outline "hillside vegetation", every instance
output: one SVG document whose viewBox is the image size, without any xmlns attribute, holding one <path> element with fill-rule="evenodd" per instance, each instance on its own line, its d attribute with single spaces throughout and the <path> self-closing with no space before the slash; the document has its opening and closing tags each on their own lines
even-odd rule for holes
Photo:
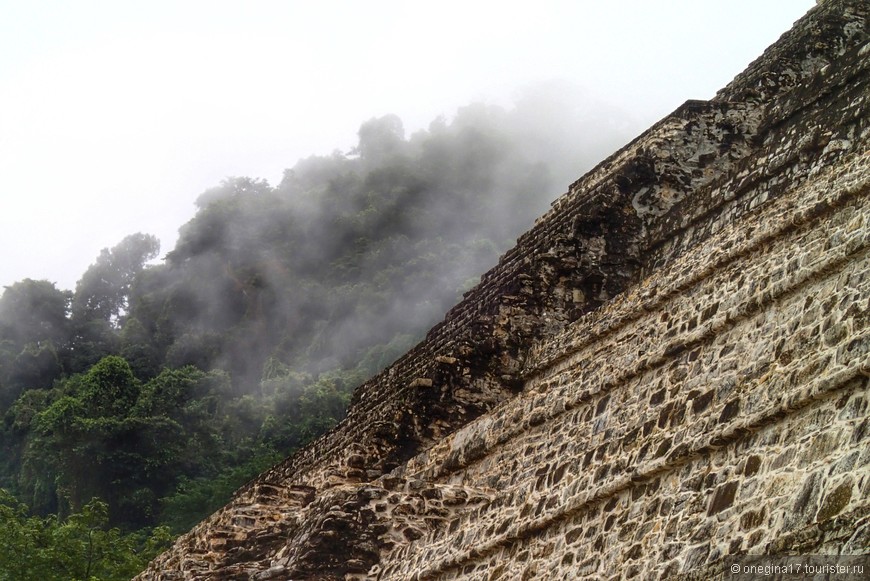
<svg viewBox="0 0 870 581">
<path fill-rule="evenodd" d="M 14 531 L 1 544 L 0 564 L 0 579 L 42 578 L 39 567 L 63 553 L 74 562 L 62 578 L 125 578 L 168 541 L 226 502 L 236 487 L 340 421 L 353 389 L 411 347 L 479 278 L 567 185 L 622 138 L 608 124 L 551 100 L 527 99 L 509 111 L 484 105 L 466 106 L 449 123 L 438 119 L 427 129 L 406 137 L 400 119 L 390 115 L 363 123 L 355 150 L 300 160 L 276 186 L 248 177 L 230 178 L 198 197 L 196 215 L 181 228 L 177 245 L 160 260 L 159 242 L 153 236 L 137 233 L 102 251 L 71 292 L 44 280 L 23 280 L 7 287 L 0 300 L 0 515 L 2 530 Z M 103 553 L 76 543 L 83 535 L 106 540 Z M 583 150 L 568 143 L 595 143 Z"/>
</svg>

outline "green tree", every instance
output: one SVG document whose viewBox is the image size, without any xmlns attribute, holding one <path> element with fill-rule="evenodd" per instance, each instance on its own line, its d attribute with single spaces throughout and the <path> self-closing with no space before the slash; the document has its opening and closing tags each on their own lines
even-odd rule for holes
<svg viewBox="0 0 870 581">
<path fill-rule="evenodd" d="M 18 345 L 48 341 L 61 345 L 67 339 L 68 329 L 68 319 L 71 297 L 71 292 L 58 290 L 53 283 L 43 280 L 26 279 L 7 287 L 0 299 L 0 338 L 11 341 Z"/>
<path fill-rule="evenodd" d="M 158 373 L 161 363 L 160 354 L 153 338 L 137 317 L 128 317 L 124 323 L 120 335 L 120 355 L 128 362 L 136 377 L 142 379 L 153 377 Z"/>
<path fill-rule="evenodd" d="M 146 563 L 169 545 L 171 538 L 167 527 L 159 527 L 145 534 L 122 534 L 118 528 L 108 528 L 108 506 L 103 502 L 95 498 L 65 520 L 49 517 L 28 516 L 26 506 L 20 503 L 5 490 L 0 489 L 0 561 L 0 581 L 126 581 L 143 569 Z"/>
<path fill-rule="evenodd" d="M 34 506 L 38 510 L 58 510 L 63 514 L 80 509 L 88 498 L 96 496 L 114 501 L 137 484 L 136 476 L 144 461 L 136 448 L 136 433 L 139 426 L 129 415 L 138 397 L 140 387 L 128 364 L 121 357 L 109 356 L 97 363 L 86 374 L 70 378 L 62 388 L 66 391 L 32 419 L 22 464 L 22 487 L 31 495 L 55 502 L 56 506 Z M 51 494 L 38 493 L 47 489 Z"/>
<path fill-rule="evenodd" d="M 155 236 L 138 233 L 126 237 L 112 249 L 103 249 L 95 263 L 88 268 L 78 282 L 71 302 L 71 322 L 72 330 L 70 371 L 81 372 L 105 356 L 117 353 L 120 345 L 118 332 L 123 325 L 129 306 L 130 297 L 136 277 L 144 270 L 146 262 L 156 257 L 159 251 L 159 242 Z"/>
<path fill-rule="evenodd" d="M 70 336 L 69 314 L 71 293 L 59 290 L 50 281 L 26 279 L 6 287 L 0 301 L 0 411 L 5 410 L 24 388 L 47 388 L 62 374 L 64 353 Z"/>
<path fill-rule="evenodd" d="M 122 418 L 128 414 L 138 399 L 140 387 L 139 383 L 126 360 L 119 356 L 107 356 L 90 368 L 85 376 L 80 388 L 80 398 L 87 408 L 90 417 L 103 417 Z"/>
<path fill-rule="evenodd" d="M 145 263 L 157 256 L 160 247 L 158 239 L 152 235 L 138 233 L 126 237 L 117 245 L 111 249 L 103 249 L 95 263 L 88 268 L 78 282 L 72 304 L 73 317 L 86 320 L 101 319 L 118 328 L 122 316 L 127 310 L 130 293 L 135 277 L 143 270 Z"/>
</svg>

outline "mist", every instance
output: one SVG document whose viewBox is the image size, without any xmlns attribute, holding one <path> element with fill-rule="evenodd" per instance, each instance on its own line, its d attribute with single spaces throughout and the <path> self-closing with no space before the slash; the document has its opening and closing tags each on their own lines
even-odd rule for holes
<svg viewBox="0 0 870 581">
<path fill-rule="evenodd" d="M 47 280 L 25 279 L 8 286 L 0 298 L 0 458 L 0 487 L 15 490 L 39 514 L 77 511 L 91 495 L 109 500 L 111 521 L 132 528 L 166 523 L 179 533 L 222 504 L 237 485 L 341 420 L 354 389 L 413 346 L 579 175 L 627 140 L 621 112 L 554 83 L 527 90 L 509 107 L 474 102 L 409 134 L 399 116 L 388 114 L 361 122 L 355 146 L 343 152 L 308 156 L 286 169 L 277 185 L 256 177 L 229 177 L 198 195 L 195 215 L 180 228 L 177 243 L 159 260 L 160 243 L 154 235 L 133 232 L 99 253 L 70 292 Z"/>
<path fill-rule="evenodd" d="M 460 106 L 474 100 L 510 107 L 514 91 L 528 83 L 559 79 L 627 112 L 624 121 L 636 134 L 689 98 L 710 98 L 813 4 L 813 0 L 736 1 L 725 3 L 615 1 L 602 4 L 549 0 L 534 10 L 522 3 L 497 2 L 417 4 L 387 0 L 360 4 L 255 1 L 250 3 L 155 0 L 144 5 L 86 1 L 74 3 L 7 3 L 0 24 L 0 250 L 0 288 L 29 276 L 71 288 L 99 251 L 137 230 L 157 235 L 165 251 L 174 247 L 178 226 L 191 216 L 195 196 L 227 175 L 260 176 L 277 185 L 284 169 L 303 156 L 352 148 L 359 122 L 392 113 L 400 116 L 409 136 L 440 114 L 449 119 Z"/>
<path fill-rule="evenodd" d="M 163 280 L 157 291 L 133 293 L 130 316 L 155 320 L 144 305 L 164 304 L 171 314 L 157 334 L 164 342 L 154 348 L 172 365 L 195 364 L 203 368 L 217 367 L 230 371 L 240 391 L 256 391 L 267 363 L 314 374 L 355 365 L 374 347 L 400 340 L 405 348 L 441 318 L 516 239 L 571 182 L 627 139 L 622 112 L 553 83 L 526 90 L 510 108 L 479 103 L 461 107 L 451 119 L 433 119 L 428 128 L 406 135 L 402 120 L 393 114 L 371 119 L 361 124 L 356 145 L 349 152 L 304 158 L 286 171 L 275 187 L 258 178 L 230 178 L 199 196 L 197 215 L 180 229 L 179 239 L 164 265 L 143 274 L 143 279 Z"/>
<path fill-rule="evenodd" d="M 314 382 L 323 372 L 353 373 L 341 387 L 345 393 L 409 348 L 455 304 L 571 182 L 628 139 L 623 113 L 561 83 L 546 83 L 524 90 L 510 107 L 475 102 L 460 108 L 449 118 L 437 117 L 426 128 L 407 134 L 401 118 L 390 114 L 366 120 L 359 126 L 357 143 L 347 151 L 308 156 L 285 170 L 278 185 L 256 177 L 228 177 L 198 196 L 196 215 L 180 228 L 177 244 L 156 261 L 161 244 L 152 234 L 133 233 L 101 252 L 70 292 L 45 281 L 12 285 L 0 300 L 7 303 L 0 326 L 10 330 L 0 373 L 3 400 L 8 403 L 27 389 L 48 387 L 57 379 L 87 370 L 105 356 L 125 356 L 136 377 L 145 382 L 165 369 L 188 366 L 227 373 L 237 396 L 275 394 L 275 378 L 302 374 Z M 40 337 L 41 328 L 55 329 L 50 336 Z M 34 358 L 50 362 L 45 368 L 30 361 Z M 22 305 L 35 313 L 22 318 Z"/>
</svg>

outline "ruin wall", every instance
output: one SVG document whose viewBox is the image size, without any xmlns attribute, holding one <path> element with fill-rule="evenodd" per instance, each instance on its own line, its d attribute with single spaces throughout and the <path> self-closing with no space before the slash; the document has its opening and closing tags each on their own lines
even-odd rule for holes
<svg viewBox="0 0 870 581">
<path fill-rule="evenodd" d="M 830 0 L 816 7 L 711 101 L 690 101 L 578 180 L 416 348 L 357 390 L 346 419 L 328 434 L 239 490 L 232 502 L 182 537 L 137 579 L 490 579 L 670 577 L 711 578 L 727 555 L 789 551 L 853 552 L 868 543 L 868 346 L 868 143 L 870 139 L 868 8 L 858 0 Z"/>
</svg>

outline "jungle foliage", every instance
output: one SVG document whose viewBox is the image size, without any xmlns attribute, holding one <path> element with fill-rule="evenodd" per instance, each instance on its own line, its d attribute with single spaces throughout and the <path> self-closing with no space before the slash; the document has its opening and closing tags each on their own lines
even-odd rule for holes
<svg viewBox="0 0 870 581">
<path fill-rule="evenodd" d="M 541 146 L 547 127 L 531 124 L 518 111 L 473 105 L 407 138 L 398 117 L 388 116 L 362 124 L 354 151 L 300 160 L 276 186 L 249 177 L 230 178 L 199 196 L 195 217 L 182 227 L 175 247 L 158 263 L 159 243 L 152 235 L 134 234 L 99 255 L 71 292 L 48 281 L 27 279 L 6 287 L 0 301 L 0 524 L 0 579 L 127 579 L 174 534 L 181 533 L 226 502 L 234 489 L 341 420 L 353 389 L 411 347 L 462 295 L 547 205 L 583 161 Z"/>
</svg>

